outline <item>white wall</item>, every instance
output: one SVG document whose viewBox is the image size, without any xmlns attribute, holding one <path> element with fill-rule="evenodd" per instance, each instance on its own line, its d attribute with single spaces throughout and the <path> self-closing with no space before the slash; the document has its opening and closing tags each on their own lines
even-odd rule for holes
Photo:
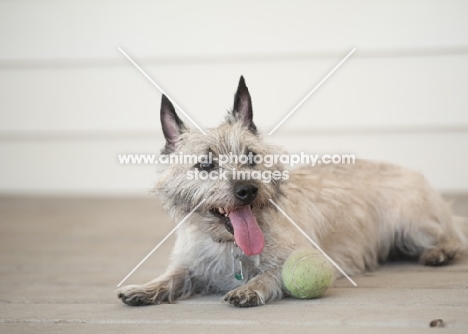
<svg viewBox="0 0 468 334">
<path fill-rule="evenodd" d="M 349 152 L 360 158 L 386 160 L 420 171 L 439 189 L 447 191 L 468 191 L 468 25 L 468 1 L 222 1 L 0 1 L 0 193 L 147 193 L 155 179 L 154 166 L 120 166 L 116 158 L 118 153 L 158 153 L 163 143 L 158 116 L 160 93 L 116 50 L 120 45 L 202 127 L 216 126 L 230 106 L 239 76 L 244 75 L 252 95 L 256 125 L 267 134 L 354 46 L 358 50 L 269 139 L 293 151 L 305 150 L 310 153 Z"/>
</svg>

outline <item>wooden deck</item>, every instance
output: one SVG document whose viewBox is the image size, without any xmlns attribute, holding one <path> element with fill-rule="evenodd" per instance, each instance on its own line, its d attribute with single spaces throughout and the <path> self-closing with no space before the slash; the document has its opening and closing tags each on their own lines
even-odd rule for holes
<svg viewBox="0 0 468 334">
<path fill-rule="evenodd" d="M 440 268 L 425 267 L 409 263 L 391 263 L 372 273 L 353 277 L 358 286 L 354 287 L 345 279 L 339 280 L 321 299 L 306 301 L 288 299 L 251 309 L 238 309 L 221 303 L 220 296 L 197 297 L 177 304 L 133 308 L 120 303 L 115 293 L 116 286 L 130 271 L 174 226 L 154 198 L 94 198 L 8 197 L 2 196 L 0 202 L 0 333 L 49 332 L 97 332 L 102 333 L 127 332 L 228 332 L 245 333 L 253 331 L 269 333 L 276 332 L 385 333 L 389 332 L 412 333 L 429 329 L 429 322 L 440 317 L 445 323 L 444 331 L 468 333 L 468 260 L 462 260 L 453 265 Z M 125 284 L 142 283 L 164 272 L 171 246 L 174 241 L 173 236 L 131 276 Z M 468 216 L 468 195 L 447 197 L 455 200 L 454 207 L 456 213 Z"/>
</svg>

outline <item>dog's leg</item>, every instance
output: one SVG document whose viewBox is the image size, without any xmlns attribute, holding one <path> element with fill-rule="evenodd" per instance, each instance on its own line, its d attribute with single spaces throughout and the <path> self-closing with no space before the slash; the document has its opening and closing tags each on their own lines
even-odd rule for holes
<svg viewBox="0 0 468 334">
<path fill-rule="evenodd" d="M 283 294 L 282 287 L 281 268 L 276 267 L 267 270 L 258 275 L 243 285 L 227 293 L 224 297 L 224 301 L 239 307 L 245 307 L 258 306 L 266 303 L 271 300 L 281 299 Z"/>
<path fill-rule="evenodd" d="M 407 241 L 404 248 L 408 255 L 418 255 L 420 263 L 429 266 L 440 266 L 448 264 L 465 248 L 463 241 L 454 228 L 451 217 L 444 221 L 429 220 L 422 223 L 418 224 L 416 229 L 412 229 L 407 235 Z"/>
<path fill-rule="evenodd" d="M 447 265 L 464 252 L 468 243 L 468 222 L 465 218 L 453 216 L 450 206 L 446 204 L 442 197 L 425 183 L 413 184 L 406 194 L 400 194 L 392 205 L 393 209 L 397 207 L 398 219 L 389 223 L 385 227 L 387 232 L 386 239 L 389 240 L 393 238 L 395 247 L 400 253 L 412 258 L 418 258 L 421 264 L 433 266 Z"/>
<path fill-rule="evenodd" d="M 187 270 L 180 269 L 169 272 L 152 281 L 142 285 L 131 285 L 125 286 L 117 290 L 118 296 L 125 304 L 133 306 L 138 306 L 154 304 L 169 303 L 174 303 L 176 299 L 186 298 L 194 294 L 195 286 L 194 281 Z"/>
<path fill-rule="evenodd" d="M 438 237 L 438 241 L 435 247 L 424 250 L 420 257 L 420 262 L 426 265 L 437 266 L 448 264 L 459 254 L 466 252 L 468 244 L 468 219 L 461 217 L 454 217 L 444 225 L 445 229 L 443 233 L 439 232 Z"/>
<path fill-rule="evenodd" d="M 459 239 L 453 234 L 449 226 L 447 226 L 435 221 L 429 221 L 420 225 L 418 229 L 411 229 L 402 240 L 395 245 L 399 250 L 411 258 L 418 257 L 421 264 L 431 266 L 439 266 L 449 264 L 455 257 L 460 250 L 462 246 Z"/>
<path fill-rule="evenodd" d="M 426 250 L 421 254 L 420 258 L 420 262 L 425 265 L 432 266 L 438 266 L 445 265 L 451 262 L 460 249 L 460 245 L 456 243 L 454 244 L 448 242 L 441 244 L 439 244 L 434 248 Z"/>
</svg>

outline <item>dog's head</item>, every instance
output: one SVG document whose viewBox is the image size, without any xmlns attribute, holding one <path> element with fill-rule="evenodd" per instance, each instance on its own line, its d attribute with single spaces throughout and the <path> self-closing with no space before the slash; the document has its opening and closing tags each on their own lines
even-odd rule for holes
<svg viewBox="0 0 468 334">
<path fill-rule="evenodd" d="M 161 106 L 161 122 L 166 144 L 161 153 L 178 161 L 169 165 L 163 170 L 156 189 L 164 206 L 174 218 L 180 219 L 187 215 L 204 200 L 190 218 L 190 222 L 217 242 L 236 242 L 246 255 L 257 255 L 263 250 L 264 242 L 262 228 L 268 228 L 261 218 L 261 211 L 270 204 L 269 199 L 275 199 L 280 193 L 281 184 L 285 178 L 282 164 L 270 158 L 266 164 L 266 158 L 279 154 L 278 150 L 272 146 L 264 143 L 253 121 L 253 114 L 251 98 L 243 77 L 241 77 L 235 97 L 233 110 L 227 114 L 226 121 L 216 128 L 206 130 L 206 135 L 194 130 L 188 129 L 178 116 L 171 102 L 163 95 Z"/>
</svg>

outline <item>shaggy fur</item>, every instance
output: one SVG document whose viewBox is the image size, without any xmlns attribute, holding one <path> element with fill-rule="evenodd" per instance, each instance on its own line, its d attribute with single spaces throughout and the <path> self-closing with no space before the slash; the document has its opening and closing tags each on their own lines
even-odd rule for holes
<svg viewBox="0 0 468 334">
<path fill-rule="evenodd" d="M 164 275 L 146 284 L 125 286 L 118 291 L 118 297 L 128 305 L 171 303 L 198 293 L 226 293 L 224 301 L 242 307 L 260 305 L 287 295 L 281 276 L 281 267 L 294 249 L 313 246 L 268 200 L 273 199 L 349 276 L 376 269 L 378 265 L 392 258 L 402 256 L 415 259 L 426 265 L 446 265 L 468 244 L 468 219 L 453 216 L 450 209 L 420 174 L 389 164 L 358 160 L 356 164 L 340 165 L 318 165 L 314 167 L 303 167 L 291 170 L 289 180 L 269 182 L 249 181 L 259 189 L 256 197 L 249 203 L 264 237 L 264 248 L 261 254 L 242 258 L 244 278 L 240 281 L 234 277 L 234 264 L 231 251 L 235 245 L 233 236 L 225 226 L 227 218 L 212 213 L 220 207 L 229 211 L 245 205 L 236 198 L 234 190 L 238 180 L 188 180 L 186 172 L 198 168 L 192 164 L 172 164 L 162 171 L 156 189 L 164 208 L 177 223 L 205 198 L 206 200 L 177 231 L 177 240 L 173 250 L 171 264 Z M 228 114 L 226 121 L 217 128 L 208 130 L 206 136 L 197 131 L 190 130 L 182 123 L 168 99 L 163 96 L 161 108 L 161 120 L 166 142 L 163 155 L 181 152 L 200 155 L 210 152 L 216 157 L 222 154 L 244 154 L 251 152 L 262 155 L 281 153 L 278 148 L 265 144 L 252 121 L 252 105 L 250 95 L 242 77 L 235 98 L 233 111 Z M 240 170 L 283 170 L 285 166 L 277 165 L 268 168 L 263 165 L 232 164 L 223 167 Z"/>
</svg>

